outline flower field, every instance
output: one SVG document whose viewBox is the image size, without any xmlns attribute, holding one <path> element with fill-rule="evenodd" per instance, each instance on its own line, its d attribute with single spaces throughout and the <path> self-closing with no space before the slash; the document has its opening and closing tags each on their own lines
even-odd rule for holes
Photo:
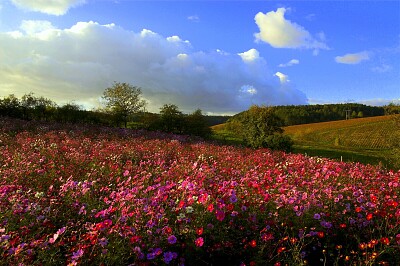
<svg viewBox="0 0 400 266">
<path fill-rule="evenodd" d="M 1 265 L 307 265 L 400 265 L 400 173 L 366 165 L 342 163 L 324 159 L 271 151 L 264 149 L 255 150 L 193 141 L 185 137 L 151 132 L 51 124 L 40 124 L 0 118 L 0 233 Z"/>
</svg>

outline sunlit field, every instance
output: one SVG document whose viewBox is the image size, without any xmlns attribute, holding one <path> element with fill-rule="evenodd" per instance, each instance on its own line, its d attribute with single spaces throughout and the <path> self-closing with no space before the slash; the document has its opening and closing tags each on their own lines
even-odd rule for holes
<svg viewBox="0 0 400 266">
<path fill-rule="evenodd" d="M 373 166 L 351 163 L 342 163 L 331 160 L 259 149 L 255 150 L 194 141 L 186 137 L 151 132 L 30 122 L 1 118 L 0 124 L 0 229 L 1 265 L 273 265 L 400 265 L 400 172 L 389 171 Z"/>
</svg>

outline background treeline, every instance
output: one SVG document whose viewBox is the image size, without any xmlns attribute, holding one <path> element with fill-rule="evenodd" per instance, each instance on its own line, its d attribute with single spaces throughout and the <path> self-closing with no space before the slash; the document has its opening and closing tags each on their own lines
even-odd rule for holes
<svg viewBox="0 0 400 266">
<path fill-rule="evenodd" d="M 284 126 L 323 122 L 341 120 L 346 119 L 346 110 L 350 110 L 350 118 L 356 118 L 376 116 L 381 116 L 387 114 L 389 114 L 394 111 L 400 112 L 399 106 L 392 104 L 382 107 L 370 106 L 354 103 L 348 103 L 344 104 L 328 104 L 320 105 L 276 106 L 272 107 L 274 112 L 282 121 Z M 232 117 L 231 121 L 240 120 L 242 116 L 244 116 L 247 110 Z"/>
<path fill-rule="evenodd" d="M 5 116 L 19 119 L 66 123 L 76 123 L 93 124 L 109 126 L 123 127 L 124 125 L 118 114 L 112 113 L 105 110 L 93 110 L 89 111 L 75 103 L 70 103 L 60 106 L 53 101 L 42 96 L 38 97 L 31 93 L 18 98 L 14 95 L 10 95 L 0 100 L 0 116 Z M 161 131 L 178 134 L 192 135 L 206 137 L 211 134 L 210 126 L 226 122 L 229 116 L 206 116 L 202 114 L 201 110 L 197 110 L 191 114 L 183 114 L 176 105 L 170 105 L 166 104 L 160 109 L 160 113 L 156 114 L 147 112 L 138 112 L 129 116 L 127 126 L 131 128 L 142 129 L 146 129 L 156 131 Z"/>
<path fill-rule="evenodd" d="M 65 123 L 80 123 L 97 124 L 111 126 L 125 126 L 121 123 L 121 119 L 114 114 L 101 109 L 97 110 L 85 110 L 76 103 L 70 103 L 60 106 L 51 100 L 41 96 L 36 96 L 32 93 L 17 98 L 12 94 L 0 100 L 0 115 L 28 120 L 54 121 Z M 209 134 L 208 127 L 230 121 L 239 121 L 246 117 L 246 111 L 237 114 L 232 117 L 228 116 L 207 116 L 202 114 L 201 110 L 197 110 L 191 114 L 183 114 L 176 105 L 167 104 L 160 108 L 160 113 L 139 112 L 131 116 L 128 120 L 127 126 L 133 128 L 143 128 L 151 130 L 155 130 L 166 131 L 179 134 L 199 134 L 203 136 Z M 345 104 L 305 105 L 293 106 L 279 106 L 271 107 L 275 115 L 279 117 L 282 122 L 282 126 L 286 126 L 339 120 L 346 119 L 346 110 L 350 110 L 350 118 L 368 117 L 395 114 L 400 114 L 400 105 L 391 104 L 381 107 L 369 106 L 361 104 L 351 103 Z M 197 129 L 202 125 L 204 129 Z"/>
</svg>

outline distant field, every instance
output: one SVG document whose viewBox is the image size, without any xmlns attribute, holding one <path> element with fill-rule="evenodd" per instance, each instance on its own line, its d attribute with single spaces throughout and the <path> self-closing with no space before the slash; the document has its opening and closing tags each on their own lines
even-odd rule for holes
<svg viewBox="0 0 400 266">
<path fill-rule="evenodd" d="M 354 119 L 310 124 L 299 125 L 286 127 L 284 129 L 286 134 L 290 135 L 296 142 L 310 142 L 330 146 L 341 147 L 346 148 L 350 147 L 354 148 L 373 149 L 386 149 L 390 148 L 390 140 L 395 129 L 395 125 L 392 122 L 390 116 L 381 116 L 375 117 Z"/>
<path fill-rule="evenodd" d="M 326 122 L 300 125 L 285 127 L 285 133 L 291 136 L 295 142 L 295 151 L 312 155 L 324 156 L 349 161 L 357 161 L 374 164 L 381 163 L 388 166 L 393 167 L 392 149 L 393 141 L 398 132 L 390 116 L 375 117 Z"/>
<path fill-rule="evenodd" d="M 318 156 L 331 158 L 346 161 L 356 161 L 364 163 L 375 164 L 381 163 L 386 166 L 393 168 L 398 168 L 399 162 L 394 161 L 392 147 L 393 139 L 400 135 L 400 132 L 396 129 L 391 116 L 380 116 L 327 122 L 289 126 L 284 128 L 285 134 L 291 136 L 295 143 L 294 148 L 294 153 L 305 153 L 312 156 Z M 240 143 L 240 139 L 232 132 L 225 129 L 225 124 L 213 126 L 213 131 L 220 139 L 233 140 Z"/>
</svg>

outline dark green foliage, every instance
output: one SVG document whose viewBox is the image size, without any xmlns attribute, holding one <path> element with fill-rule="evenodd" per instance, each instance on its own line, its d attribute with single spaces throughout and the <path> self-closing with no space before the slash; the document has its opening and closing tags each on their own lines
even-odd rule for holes
<svg viewBox="0 0 400 266">
<path fill-rule="evenodd" d="M 293 141 L 289 136 L 281 134 L 275 134 L 268 136 L 265 141 L 264 147 L 266 147 L 273 150 L 281 150 L 287 152 L 291 152 L 293 149 L 294 142 Z"/>
<path fill-rule="evenodd" d="M 261 107 L 254 105 L 247 111 L 241 116 L 240 123 L 240 133 L 242 136 L 245 143 L 249 146 L 255 148 L 264 147 L 268 148 L 281 150 L 290 151 L 293 143 L 290 138 L 290 137 L 282 135 L 283 131 L 281 127 L 283 123 L 281 119 L 275 114 L 273 108 L 267 107 Z"/>
<path fill-rule="evenodd" d="M 192 135 L 204 137 L 209 137 L 211 134 L 211 130 L 208 125 L 206 118 L 203 115 L 201 110 L 197 108 L 197 110 L 185 117 L 185 132 L 190 135 Z"/>
<path fill-rule="evenodd" d="M 184 130 L 183 131 L 184 125 L 184 116 L 183 114 L 176 105 L 172 104 L 164 104 L 160 109 L 160 114 L 159 118 L 157 122 L 157 129 L 165 132 L 178 134 L 182 134 Z"/>
<path fill-rule="evenodd" d="M 153 114 L 148 114 L 142 117 L 142 121 L 146 128 L 152 130 L 157 130 L 165 132 L 177 134 L 181 134 L 204 137 L 205 138 L 210 136 L 211 132 L 206 119 L 203 115 L 201 110 L 199 109 L 188 115 L 183 114 L 179 109 L 177 105 L 171 104 L 164 104 L 160 109 L 160 114 L 157 116 Z"/>
<path fill-rule="evenodd" d="M 350 103 L 345 104 L 329 104 L 321 105 L 277 106 L 271 107 L 276 115 L 282 119 L 284 126 L 312 123 L 314 123 L 341 120 L 346 119 L 345 110 L 350 110 L 353 118 L 361 117 L 382 116 L 391 111 L 396 110 L 395 105 L 384 107 L 367 106 L 362 104 Z M 240 117 L 245 113 L 243 112 L 234 116 L 230 121 L 241 118 Z"/>
</svg>

